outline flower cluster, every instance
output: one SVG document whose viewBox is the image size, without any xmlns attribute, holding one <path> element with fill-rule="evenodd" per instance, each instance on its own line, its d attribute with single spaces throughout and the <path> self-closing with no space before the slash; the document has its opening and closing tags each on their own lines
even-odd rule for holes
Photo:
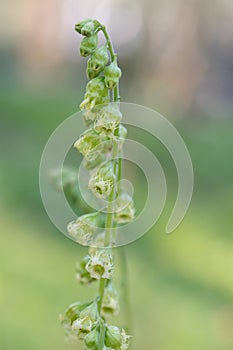
<svg viewBox="0 0 233 350">
<path fill-rule="evenodd" d="M 89 246 L 89 252 L 76 266 L 76 278 L 83 285 L 89 285 L 94 282 L 99 283 L 97 296 L 93 302 L 75 303 L 70 306 L 60 319 L 70 339 L 84 339 L 85 349 L 100 350 L 124 350 L 128 348 L 130 336 L 125 331 L 113 325 L 109 325 L 106 321 L 108 315 L 117 315 L 119 311 L 118 293 L 113 286 L 113 281 L 115 266 L 112 248 L 113 244 L 112 229 L 118 225 L 127 223 L 134 219 L 135 211 L 132 198 L 119 186 L 121 170 L 119 160 L 127 133 L 126 128 L 121 124 L 122 118 L 118 102 L 119 96 L 119 80 L 122 72 L 117 63 L 117 57 L 113 50 L 112 44 L 104 26 L 95 20 L 87 19 L 77 24 L 74 29 L 83 36 L 80 48 L 80 56 L 89 57 L 87 64 L 87 76 L 90 80 L 87 85 L 84 98 L 80 105 L 88 129 L 80 135 L 74 146 L 84 156 L 84 164 L 90 175 L 88 188 L 98 198 L 108 203 L 107 212 L 93 212 L 82 215 L 68 224 L 67 229 L 69 236 L 78 243 L 85 246 Z M 106 43 L 98 48 L 98 34 L 101 30 L 106 38 Z"/>
<path fill-rule="evenodd" d="M 79 340 L 84 340 L 85 350 L 99 350 L 100 338 L 102 334 L 103 344 L 102 349 L 123 350 L 128 349 L 130 336 L 126 334 L 125 330 L 118 327 L 112 325 L 108 325 L 101 317 L 98 310 L 98 305 L 97 300 L 93 301 L 84 303 L 75 303 L 69 306 L 69 308 L 65 311 L 64 315 L 60 315 L 60 320 L 64 327 L 66 331 L 66 336 L 68 340 L 76 341 Z"/>
</svg>

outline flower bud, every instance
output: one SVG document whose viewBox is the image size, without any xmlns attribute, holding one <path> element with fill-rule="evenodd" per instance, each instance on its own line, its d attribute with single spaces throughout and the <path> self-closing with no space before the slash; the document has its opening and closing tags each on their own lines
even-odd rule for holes
<svg viewBox="0 0 233 350">
<path fill-rule="evenodd" d="M 93 53 L 91 57 L 88 61 L 87 66 L 87 74 L 88 78 L 92 79 L 95 77 L 96 77 L 103 71 L 109 60 L 107 45 L 105 45 L 101 47 L 96 49 Z"/>
<path fill-rule="evenodd" d="M 87 19 L 80 22 L 75 25 L 75 30 L 79 33 L 83 35 L 88 37 L 94 34 L 94 33 L 98 28 L 100 25 L 98 21 L 90 19 Z"/>
<path fill-rule="evenodd" d="M 108 90 L 105 85 L 104 82 L 104 77 L 97 77 L 93 79 L 87 84 L 86 91 L 84 98 L 84 101 L 80 104 L 80 108 L 81 110 L 86 109 L 93 109 L 96 105 L 101 104 L 103 104 L 109 101 L 109 97 Z"/>
<path fill-rule="evenodd" d="M 119 304 L 117 291 L 114 289 L 111 283 L 109 283 L 107 287 L 106 286 L 102 304 L 102 311 L 104 315 L 111 315 L 116 316 L 119 312 Z"/>
<path fill-rule="evenodd" d="M 82 310 L 89 305 L 90 305 L 90 302 L 75 302 L 68 307 L 64 314 L 65 315 L 60 315 L 60 320 L 63 326 L 67 329 L 72 326 L 73 322 L 77 319 L 78 319 Z"/>
<path fill-rule="evenodd" d="M 118 327 L 114 326 L 107 326 L 106 331 L 105 341 L 105 345 L 109 347 L 114 349 L 119 350 L 121 349 L 122 339 L 121 335 L 121 331 Z"/>
<path fill-rule="evenodd" d="M 86 269 L 90 274 L 93 278 L 100 279 L 102 278 L 111 279 L 113 275 L 113 260 L 111 255 L 105 250 L 100 250 L 95 253 L 95 255 L 91 255 L 89 261 L 86 266 Z"/>
<path fill-rule="evenodd" d="M 123 350 L 128 349 L 130 336 L 126 335 L 126 334 L 123 328 L 121 331 L 118 327 L 109 325 L 111 326 L 107 326 L 106 330 L 105 341 L 105 345 L 110 348 L 116 350 Z"/>
<path fill-rule="evenodd" d="M 122 118 L 122 115 L 120 111 L 114 106 L 110 104 L 108 105 L 103 107 L 97 114 L 97 116 L 94 123 L 94 128 L 96 132 L 101 133 L 114 133 L 114 132 L 116 128 L 119 124 Z"/>
<path fill-rule="evenodd" d="M 91 331 L 93 327 L 96 323 L 98 316 L 98 310 L 97 303 L 98 302 L 94 301 L 81 311 L 78 319 L 75 320 L 72 325 L 72 330 L 77 331 L 79 338 L 82 339 Z"/>
<path fill-rule="evenodd" d="M 87 158 L 88 160 L 92 160 L 96 158 L 96 157 L 93 151 L 97 148 L 96 147 L 101 145 L 101 140 L 98 133 L 97 133 L 92 129 L 88 129 L 83 133 L 75 143 L 74 146 L 79 152 L 83 154 L 83 156 Z"/>
<path fill-rule="evenodd" d="M 133 220 L 135 215 L 135 210 L 133 201 L 132 197 L 127 194 L 128 193 L 123 192 L 117 197 L 116 202 L 116 206 L 114 216 L 114 221 L 120 224 L 128 223 L 129 222 Z"/>
<path fill-rule="evenodd" d="M 108 91 L 105 86 L 104 81 L 104 77 L 96 77 L 88 82 L 86 89 L 86 91 L 90 93 L 91 94 L 97 94 L 102 96 L 106 96 L 108 95 Z"/>
<path fill-rule="evenodd" d="M 91 350 L 98 350 L 99 348 L 99 335 L 100 335 L 98 330 L 96 329 L 94 329 L 94 330 L 87 334 L 84 339 L 85 344 L 86 348 L 86 349 Z"/>
<path fill-rule="evenodd" d="M 103 220 L 103 216 L 102 214 L 97 212 L 97 213 L 86 214 L 81 216 L 75 221 L 72 222 L 68 224 L 67 229 L 70 236 L 77 242 L 82 245 L 88 245 L 91 239 L 92 239 L 92 235 L 97 231 L 98 225 L 101 225 Z"/>
<path fill-rule="evenodd" d="M 109 66 L 105 67 L 104 72 L 105 79 L 105 83 L 108 89 L 113 89 L 118 83 L 121 76 L 122 75 L 121 70 L 118 66 L 116 60 L 114 60 Z"/>
<path fill-rule="evenodd" d="M 84 318 L 87 317 L 93 322 L 95 322 L 97 320 L 98 314 L 98 309 L 97 302 L 95 301 L 93 302 L 82 310 L 80 314 L 80 318 Z"/>
<path fill-rule="evenodd" d="M 93 20 L 90 19 L 85 19 L 87 20 L 84 20 L 80 22 L 75 25 L 75 29 L 80 35 L 81 33 L 81 31 L 84 25 L 89 22 Z"/>
<path fill-rule="evenodd" d="M 99 198 L 105 199 L 109 196 L 113 189 L 115 181 L 114 166 L 112 161 L 108 161 L 102 165 L 92 174 L 90 179 L 89 182 L 89 189 L 91 189 L 94 194 Z"/>
<path fill-rule="evenodd" d="M 81 40 L 80 51 L 80 55 L 84 57 L 86 57 L 92 54 L 96 48 L 98 44 L 98 36 L 97 34 L 91 35 L 93 36 L 83 38 L 82 42 Z"/>
</svg>

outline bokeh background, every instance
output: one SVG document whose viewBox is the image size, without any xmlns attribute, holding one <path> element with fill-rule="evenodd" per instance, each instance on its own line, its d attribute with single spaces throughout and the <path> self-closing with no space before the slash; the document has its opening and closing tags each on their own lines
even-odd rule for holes
<svg viewBox="0 0 233 350">
<path fill-rule="evenodd" d="M 159 143 L 149 142 L 147 138 L 135 135 L 156 153 L 162 164 L 168 180 L 168 199 L 165 211 L 156 226 L 144 237 L 126 248 L 129 261 L 130 302 L 132 306 L 134 342 L 132 348 L 136 350 L 144 348 L 162 350 L 229 350 L 233 348 L 233 237 L 232 233 L 233 189 L 233 164 L 232 160 L 233 142 L 233 2 L 228 0 L 154 0 L 106 0 L 92 1 L 56 0 L 39 1 L 20 0 L 1 3 L 0 58 L 1 69 L 0 92 L 0 156 L 1 220 L 0 257 L 0 349 L 8 350 L 82 349 L 82 345 L 71 346 L 63 342 L 64 333 L 58 321 L 58 315 L 70 302 L 90 296 L 94 290 L 80 287 L 75 280 L 75 262 L 85 253 L 85 249 L 78 246 L 57 231 L 50 222 L 41 203 L 38 182 L 38 171 L 41 154 L 47 139 L 60 122 L 77 110 L 83 96 L 86 81 L 85 72 L 86 60 L 79 57 L 80 38 L 73 29 L 75 23 L 87 17 L 95 17 L 106 24 L 111 34 L 123 73 L 121 84 L 122 101 L 138 103 L 156 109 L 173 123 L 185 140 L 193 161 L 195 180 L 193 199 L 187 215 L 177 230 L 170 237 L 164 234 L 165 224 L 174 203 L 177 186 L 176 172 L 173 162 Z M 139 177 L 130 172 L 136 187 L 140 189 Z"/>
</svg>

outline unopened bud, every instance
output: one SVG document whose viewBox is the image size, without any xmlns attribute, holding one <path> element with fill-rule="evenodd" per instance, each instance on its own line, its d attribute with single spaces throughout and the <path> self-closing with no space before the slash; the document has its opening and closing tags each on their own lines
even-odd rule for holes
<svg viewBox="0 0 233 350">
<path fill-rule="evenodd" d="M 119 350 L 121 349 L 122 341 L 121 331 L 118 327 L 114 326 L 109 326 L 106 328 L 105 345 L 107 346 L 114 349 Z"/>
<path fill-rule="evenodd" d="M 119 304 L 117 291 L 114 289 L 111 283 L 109 283 L 105 289 L 104 298 L 103 297 L 102 307 L 102 311 L 104 315 L 111 315 L 115 316 L 118 314 L 119 310 Z"/>
<path fill-rule="evenodd" d="M 115 59 L 111 64 L 104 69 L 105 83 L 108 89 L 112 89 L 117 85 L 122 74 L 121 71 L 122 70 L 118 67 L 117 62 Z"/>
<path fill-rule="evenodd" d="M 90 36 L 94 34 L 94 33 L 100 25 L 98 21 L 90 19 L 87 19 L 80 22 L 75 25 L 75 30 L 79 33 L 85 36 Z"/>
<path fill-rule="evenodd" d="M 75 302 L 68 307 L 65 312 L 64 315 L 60 315 L 60 320 L 65 329 L 71 327 L 74 321 L 79 318 L 81 311 L 87 307 L 89 304 L 90 306 L 90 302 Z"/>
<path fill-rule="evenodd" d="M 98 36 L 97 34 L 91 35 L 93 36 L 83 38 L 82 42 L 81 40 L 80 51 L 80 55 L 84 57 L 86 57 L 92 54 L 96 48 L 98 44 Z"/>
<path fill-rule="evenodd" d="M 103 71 L 109 60 L 107 45 L 105 45 L 101 47 L 96 49 L 93 53 L 91 57 L 88 61 L 87 66 L 87 76 L 91 79 L 92 79 L 97 76 Z"/>
<path fill-rule="evenodd" d="M 95 29 L 94 22 L 92 21 L 90 21 L 85 24 L 83 26 L 81 30 L 81 34 L 85 36 L 90 37 L 92 35 L 93 35 Z"/>
<path fill-rule="evenodd" d="M 72 330 L 74 330 L 78 332 L 79 339 L 83 339 L 92 329 L 95 325 L 98 317 L 98 313 L 97 302 L 95 301 L 91 303 L 85 308 L 80 312 L 79 318 L 74 321 L 72 325 Z"/>
<path fill-rule="evenodd" d="M 120 330 L 118 327 L 109 325 L 111 326 L 107 326 L 106 330 L 105 341 L 105 345 L 110 348 L 116 350 L 124 350 L 128 349 L 130 336 L 125 333 L 124 329 Z"/>
<path fill-rule="evenodd" d="M 105 85 L 104 81 L 104 77 L 97 77 L 89 81 L 86 88 L 86 92 L 84 97 L 84 101 L 80 104 L 80 108 L 81 110 L 85 109 L 89 109 L 92 110 L 96 105 L 100 104 L 104 104 L 108 102 L 109 101 L 109 97 L 108 90 Z"/>
<path fill-rule="evenodd" d="M 91 350 L 98 350 L 99 348 L 99 330 L 95 329 L 94 330 L 87 334 L 84 339 L 85 344 L 86 348 L 86 349 Z"/>
<path fill-rule="evenodd" d="M 114 215 L 114 221 L 120 224 L 128 223 L 134 219 L 135 211 L 134 205 L 132 197 L 127 194 L 128 193 L 122 192 L 124 193 L 120 194 L 116 200 L 116 209 Z"/>
</svg>

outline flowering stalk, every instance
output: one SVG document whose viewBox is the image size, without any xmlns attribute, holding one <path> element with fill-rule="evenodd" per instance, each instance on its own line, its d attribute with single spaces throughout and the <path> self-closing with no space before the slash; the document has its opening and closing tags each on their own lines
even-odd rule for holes
<svg viewBox="0 0 233 350">
<path fill-rule="evenodd" d="M 119 305 L 118 294 L 114 284 L 114 273 L 116 269 L 113 251 L 114 244 L 113 229 L 116 231 L 117 226 L 130 222 L 134 217 L 135 212 L 133 200 L 120 185 L 122 170 L 122 148 L 127 131 L 121 123 L 122 116 L 117 103 L 120 99 L 119 90 L 119 80 L 122 72 L 117 63 L 117 57 L 105 26 L 95 20 L 88 19 L 77 24 L 74 29 L 83 36 L 80 48 L 80 56 L 89 57 L 87 64 L 87 75 L 90 80 L 87 85 L 84 99 L 80 105 L 88 129 L 81 135 L 74 145 L 76 149 L 84 155 L 86 169 L 90 172 L 89 188 L 96 197 L 107 201 L 107 212 L 88 212 L 68 224 L 67 230 L 72 239 L 85 246 L 89 246 L 89 254 L 85 256 L 77 266 L 77 280 L 85 286 L 98 281 L 97 295 L 92 301 L 75 303 L 70 306 L 61 317 L 61 321 L 70 339 L 84 339 L 84 349 L 101 350 L 113 349 L 120 350 L 128 349 L 130 336 L 126 334 L 125 330 L 113 325 L 109 325 L 107 321 L 109 315 L 116 315 L 119 311 Z M 98 48 L 98 34 L 101 30 L 107 42 L 102 46 Z"/>
</svg>

